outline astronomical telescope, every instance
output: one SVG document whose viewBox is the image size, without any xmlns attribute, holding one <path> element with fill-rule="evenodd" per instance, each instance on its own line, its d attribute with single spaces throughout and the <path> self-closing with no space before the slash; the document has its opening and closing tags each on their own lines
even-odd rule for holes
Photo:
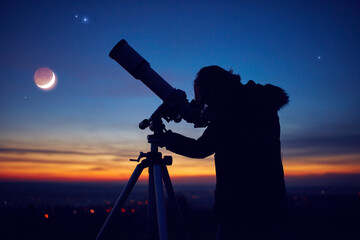
<svg viewBox="0 0 360 240">
<path fill-rule="evenodd" d="M 115 45 L 108 55 L 118 63 L 136 79 L 141 81 L 161 99 L 165 102 L 156 110 L 154 114 L 163 118 L 168 122 L 172 120 L 179 122 L 183 119 L 190 123 L 194 123 L 196 127 L 203 127 L 207 126 L 207 121 L 201 118 L 200 114 L 200 110 L 194 100 L 190 103 L 187 99 L 186 93 L 184 91 L 174 88 L 152 69 L 149 63 L 126 42 L 126 40 L 122 39 Z M 150 123 L 147 119 L 139 124 L 140 129 L 145 129 Z"/>
<path fill-rule="evenodd" d="M 172 165 L 172 156 L 166 156 L 162 157 L 162 153 L 158 151 L 161 137 L 165 130 L 165 126 L 162 121 L 163 118 L 168 122 L 172 120 L 179 122 L 183 119 L 190 123 L 194 123 L 196 127 L 203 127 L 207 126 L 207 121 L 201 119 L 200 109 L 194 100 L 190 104 L 184 91 L 174 88 L 169 84 L 151 68 L 149 63 L 139 54 L 123 39 L 110 51 L 109 56 L 117 62 L 135 78 L 141 81 L 159 97 L 164 101 L 148 119 L 143 120 L 139 125 L 140 129 L 144 129 L 149 127 L 153 134 L 147 136 L 148 141 L 151 145 L 151 151 L 146 153 L 140 152 L 138 159 L 130 159 L 130 161 L 140 162 L 136 167 L 128 182 L 122 191 L 96 238 L 97 240 L 114 239 L 109 234 L 114 225 L 114 221 L 119 215 L 121 209 L 139 178 L 143 170 L 147 167 L 149 172 L 148 199 L 146 218 L 147 222 L 146 227 L 145 239 L 151 239 L 168 240 L 168 234 L 163 185 L 164 185 L 168 196 L 169 202 L 172 206 L 174 215 L 177 220 L 179 229 L 180 239 L 188 239 L 181 213 L 172 185 L 167 166 Z"/>
</svg>

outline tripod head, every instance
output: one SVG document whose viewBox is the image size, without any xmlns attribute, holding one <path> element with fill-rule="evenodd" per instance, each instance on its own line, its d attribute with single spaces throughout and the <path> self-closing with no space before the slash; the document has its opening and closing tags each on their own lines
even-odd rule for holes
<svg viewBox="0 0 360 240">
<path fill-rule="evenodd" d="M 142 131 L 143 130 L 149 127 L 150 130 L 154 132 L 155 135 L 157 135 L 164 132 L 165 130 L 165 125 L 164 125 L 162 120 L 163 118 L 168 122 L 172 120 L 167 113 L 168 113 L 168 108 L 167 104 L 164 103 L 160 105 L 148 119 L 145 119 L 139 123 L 139 127 Z"/>
<path fill-rule="evenodd" d="M 154 112 L 149 119 L 145 119 L 139 123 L 139 128 L 143 130 L 149 127 L 150 130 L 154 132 L 155 135 L 162 133 L 166 131 L 165 126 L 162 121 L 163 118 L 168 122 L 173 121 L 179 123 L 182 119 L 186 119 L 186 121 L 195 123 L 195 127 L 206 127 L 208 124 L 208 120 L 201 118 L 200 114 L 200 110 L 194 100 L 189 103 L 186 97 L 186 93 L 176 88 L 170 96 L 168 100 L 164 101 Z M 192 109 L 191 112 L 188 108 Z"/>
<path fill-rule="evenodd" d="M 135 159 L 130 159 L 130 161 L 135 161 L 140 162 L 141 158 L 146 158 L 141 163 L 146 165 L 158 163 L 168 165 L 172 165 L 172 156 L 164 156 L 162 159 L 162 154 L 158 150 L 159 141 L 160 135 L 166 131 L 165 126 L 162 120 L 163 117 L 166 121 L 174 120 L 169 118 L 167 111 L 169 106 L 164 103 L 160 105 L 150 117 L 149 119 L 145 119 L 139 123 L 139 128 L 143 130 L 149 127 L 150 130 L 153 131 L 153 134 L 147 136 L 148 141 L 151 145 L 151 151 L 147 153 L 140 152 L 139 158 Z"/>
</svg>

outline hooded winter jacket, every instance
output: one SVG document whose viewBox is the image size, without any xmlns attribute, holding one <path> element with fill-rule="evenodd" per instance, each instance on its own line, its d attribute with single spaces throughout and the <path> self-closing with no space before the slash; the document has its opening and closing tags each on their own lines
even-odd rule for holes
<svg viewBox="0 0 360 240">
<path fill-rule="evenodd" d="M 205 130 L 201 137 L 196 140 L 171 132 L 167 134 L 165 145 L 168 150 L 178 154 L 193 158 L 203 158 L 215 153 L 216 180 L 215 201 L 215 211 L 218 222 L 227 223 L 236 221 L 239 225 L 265 225 L 278 224 L 283 219 L 286 208 L 286 195 L 283 169 L 281 155 L 279 118 L 277 112 L 288 103 L 288 96 L 281 88 L 268 84 L 264 86 L 250 81 L 246 85 L 240 84 L 235 96 L 229 96 L 221 108 L 215 113 L 216 117 Z"/>
</svg>

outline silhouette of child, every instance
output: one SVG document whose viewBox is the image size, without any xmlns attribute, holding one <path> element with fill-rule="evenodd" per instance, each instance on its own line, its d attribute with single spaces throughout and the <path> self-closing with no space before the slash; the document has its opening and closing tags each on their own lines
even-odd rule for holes
<svg viewBox="0 0 360 240">
<path fill-rule="evenodd" d="M 252 81 L 242 85 L 240 76 L 217 66 L 210 66 L 200 69 L 194 82 L 195 100 L 199 105 L 204 106 L 203 115 L 208 116 L 210 124 L 199 139 L 192 139 L 170 131 L 165 132 L 163 144 L 168 150 L 181 155 L 193 158 L 204 158 L 215 153 L 216 183 L 214 210 L 218 227 L 217 239 L 270 239 L 284 222 L 286 215 L 286 193 L 281 155 L 279 118 L 277 112 L 288 103 L 288 95 L 280 88 L 269 84 L 265 85 L 256 84 Z"/>
</svg>

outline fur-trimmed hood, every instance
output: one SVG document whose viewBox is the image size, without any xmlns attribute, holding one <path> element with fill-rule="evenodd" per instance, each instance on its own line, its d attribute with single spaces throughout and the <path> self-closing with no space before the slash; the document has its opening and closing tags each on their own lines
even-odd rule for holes
<svg viewBox="0 0 360 240">
<path fill-rule="evenodd" d="M 252 97 L 256 98 L 256 101 L 260 102 L 271 108 L 275 109 L 277 111 L 288 104 L 289 102 L 289 97 L 287 93 L 281 88 L 270 84 L 263 85 L 259 84 L 256 84 L 254 81 L 250 80 L 247 84 L 243 85 L 249 92 L 249 93 Z"/>
</svg>

